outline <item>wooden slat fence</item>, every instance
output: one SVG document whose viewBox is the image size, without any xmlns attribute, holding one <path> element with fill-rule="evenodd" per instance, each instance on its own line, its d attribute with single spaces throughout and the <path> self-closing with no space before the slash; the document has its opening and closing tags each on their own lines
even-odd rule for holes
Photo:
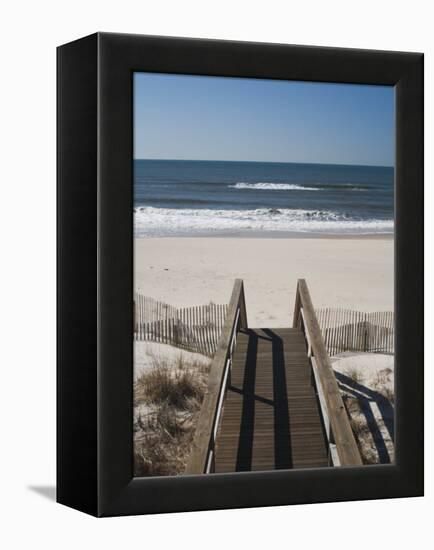
<svg viewBox="0 0 434 550">
<path fill-rule="evenodd" d="M 140 294 L 136 294 L 134 304 L 134 320 L 133 324 L 134 334 L 134 339 L 140 341 L 149 341 L 169 344 L 186 350 L 200 353 L 210 357 L 214 356 L 225 321 L 228 307 L 226 304 L 216 304 L 212 303 L 205 305 L 182 308 L 176 308 L 168 304 Z"/>
<path fill-rule="evenodd" d="M 394 354 L 394 311 L 368 313 L 343 309 L 331 308 L 325 308 L 316 310 L 318 320 L 329 355 L 335 355 L 345 351 L 355 351 Z"/>
</svg>

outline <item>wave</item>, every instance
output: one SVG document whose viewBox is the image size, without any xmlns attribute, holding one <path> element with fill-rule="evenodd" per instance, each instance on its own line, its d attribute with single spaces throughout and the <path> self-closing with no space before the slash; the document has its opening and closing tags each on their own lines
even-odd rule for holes
<svg viewBox="0 0 434 550">
<path fill-rule="evenodd" d="M 357 219 L 346 214 L 328 210 L 315 210 L 268 208 L 248 210 L 178 209 L 147 207 L 139 207 L 134 210 L 134 230 L 136 236 L 161 236 L 245 232 L 279 232 L 324 233 L 335 234 L 346 233 L 350 234 L 393 233 L 393 220 L 375 219 Z"/>
<path fill-rule="evenodd" d="M 332 190 L 337 190 L 341 189 L 363 191 L 371 187 L 361 184 L 345 183 L 325 183 L 305 184 L 260 182 L 256 183 L 238 182 L 239 183 L 227 185 L 229 188 L 263 190 L 296 190 L 309 191 Z"/>
<path fill-rule="evenodd" d="M 348 190 L 363 191 L 376 189 L 376 185 L 368 185 L 349 183 L 326 183 L 322 184 L 317 184 L 316 188 L 322 190 L 339 190 L 343 189 Z"/>
<path fill-rule="evenodd" d="M 154 205 L 159 208 L 161 204 L 174 205 L 178 206 L 185 205 L 199 205 L 197 206 L 214 204 L 220 206 L 225 204 L 229 205 L 233 205 L 233 200 L 229 201 L 229 200 L 226 201 L 219 198 L 215 200 L 211 198 L 206 198 L 202 199 L 198 198 L 184 198 L 174 195 L 176 196 L 170 197 L 165 196 L 163 197 L 149 198 L 147 196 L 146 201 L 148 205 Z M 139 197 L 137 202 L 142 201 L 146 200 L 142 197 Z M 140 206 L 135 206 L 133 211 L 139 210 Z"/>
<path fill-rule="evenodd" d="M 248 189 L 271 190 L 305 190 L 316 191 L 320 189 L 311 187 L 306 187 L 301 185 L 285 183 L 269 183 L 265 182 L 253 183 L 238 182 L 238 183 L 231 185 L 227 186 L 231 188 L 242 189 Z"/>
</svg>

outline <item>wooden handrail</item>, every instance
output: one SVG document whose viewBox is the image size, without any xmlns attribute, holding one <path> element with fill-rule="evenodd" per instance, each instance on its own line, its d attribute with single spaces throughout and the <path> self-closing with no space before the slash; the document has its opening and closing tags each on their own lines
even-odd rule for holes
<svg viewBox="0 0 434 550">
<path fill-rule="evenodd" d="M 212 470 L 212 464 L 214 457 L 214 447 L 221 409 L 222 400 L 229 380 L 233 348 L 233 341 L 239 328 L 247 328 L 247 319 L 243 283 L 242 279 L 236 279 L 234 285 L 225 321 L 216 352 L 211 364 L 207 389 L 205 394 L 193 440 L 192 449 L 185 470 L 185 474 L 199 474 L 206 473 Z"/>
<path fill-rule="evenodd" d="M 340 464 L 344 466 L 359 466 L 363 464 L 358 447 L 352 431 L 345 407 L 342 398 L 318 322 L 305 279 L 298 279 L 293 322 L 294 329 L 303 325 L 311 347 L 311 351 L 316 363 L 319 377 L 327 408 L 328 417 L 336 446 Z"/>
</svg>

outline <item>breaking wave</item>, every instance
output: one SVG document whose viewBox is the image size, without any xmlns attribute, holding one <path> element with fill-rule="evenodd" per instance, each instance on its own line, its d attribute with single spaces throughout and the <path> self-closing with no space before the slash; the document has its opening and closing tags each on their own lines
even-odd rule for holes
<svg viewBox="0 0 434 550">
<path fill-rule="evenodd" d="M 364 191 L 373 187 L 368 185 L 349 183 L 315 183 L 305 184 L 261 182 L 256 183 L 238 182 L 239 183 L 227 185 L 229 188 L 259 190 L 293 190 L 310 191 L 333 190 L 347 190 Z"/>
<path fill-rule="evenodd" d="M 239 189 L 248 189 L 271 190 L 299 190 L 318 191 L 319 188 L 303 186 L 302 185 L 285 183 L 251 183 L 239 182 L 232 185 L 228 185 L 228 187 Z"/>
<path fill-rule="evenodd" d="M 134 226 L 135 236 L 168 236 L 202 234 L 212 234 L 242 232 L 277 232 L 349 234 L 393 233 L 393 220 L 375 219 L 357 219 L 346 214 L 328 210 L 309 210 L 299 209 L 265 208 L 251 210 L 177 209 L 142 206 L 134 209 Z"/>
</svg>

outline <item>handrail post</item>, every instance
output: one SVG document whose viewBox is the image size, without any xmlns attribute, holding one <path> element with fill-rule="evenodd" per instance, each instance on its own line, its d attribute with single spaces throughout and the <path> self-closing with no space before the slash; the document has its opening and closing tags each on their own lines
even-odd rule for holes
<svg viewBox="0 0 434 550">
<path fill-rule="evenodd" d="M 244 289 L 244 284 L 242 280 L 240 279 L 235 280 L 241 282 L 240 296 L 239 300 L 240 316 L 240 328 L 243 329 L 247 329 L 248 327 L 247 315 L 246 310 L 245 298 Z"/>
<path fill-rule="evenodd" d="M 301 305 L 299 287 L 299 280 L 297 283 L 294 308 L 293 321 L 293 328 L 298 328 L 300 324 L 300 313 Z"/>
</svg>

